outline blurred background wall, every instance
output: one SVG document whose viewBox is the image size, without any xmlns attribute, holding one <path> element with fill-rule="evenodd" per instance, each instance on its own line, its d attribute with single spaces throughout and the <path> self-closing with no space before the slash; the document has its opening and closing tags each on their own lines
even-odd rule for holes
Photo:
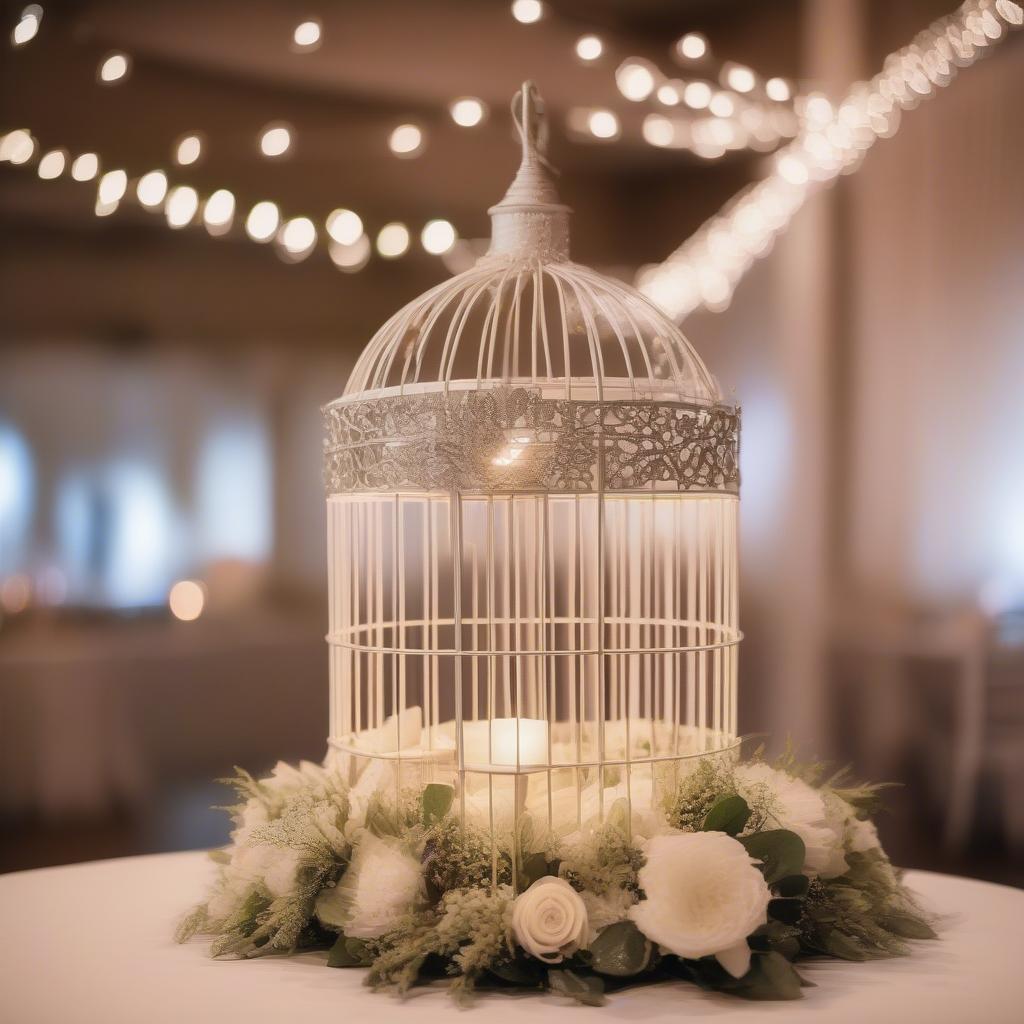
<svg viewBox="0 0 1024 1024">
<path fill-rule="evenodd" d="M 535 78 L 547 98 L 562 195 L 574 208 L 574 257 L 627 279 L 673 250 L 741 188 L 771 170 L 771 145 L 707 156 L 645 143 L 642 106 L 620 96 L 613 71 L 631 53 L 671 68 L 675 40 L 699 31 L 716 54 L 835 100 L 949 6 L 937 0 L 642 1 L 546 2 L 536 23 L 517 22 L 507 2 L 322 2 L 306 13 L 280 2 L 124 3 L 46 3 L 36 37 L 6 52 L 0 73 L 0 132 L 29 129 L 39 149 L 28 162 L 0 162 L 0 869 L 221 842 L 228 825 L 206 809 L 226 795 L 209 781 L 240 763 L 260 771 L 279 758 L 322 757 L 327 722 L 320 404 L 341 392 L 349 367 L 376 326 L 407 300 L 471 261 L 516 162 L 506 101 L 523 77 Z M 1024 118 L 1024 33 L 1001 43 L 871 149 L 860 168 L 812 198 L 766 258 L 755 264 L 724 309 L 693 313 L 685 330 L 744 410 L 742 728 L 900 783 L 881 831 L 896 861 L 1024 883 L 1024 257 Z M 94 182 L 40 178 L 38 156 L 53 147 L 101 154 L 102 169 L 125 167 L 132 182 L 155 167 L 207 194 L 230 186 L 237 202 L 235 230 L 218 238 L 195 226 L 176 231 L 133 202 L 97 217 Z M 322 219 L 336 206 L 358 210 L 370 239 L 385 222 L 407 223 L 414 239 L 400 259 L 318 249 L 300 262 L 247 240 L 240 224 L 254 203 L 271 197 L 288 213 Z M 615 112 L 621 135 L 608 143 L 572 129 L 579 108 Z M 450 220 L 460 241 L 441 256 L 425 252 L 416 237 L 428 219 Z M 457 96 L 481 97 L 491 115 L 472 129 L 453 124 L 446 107 Z M 420 126 L 425 144 L 413 160 L 388 150 L 390 131 L 404 122 Z M 281 159 L 265 159 L 256 145 L 263 128 L 288 123 L 294 144 Z M 108 84 L 96 78 L 111 52 L 130 56 L 130 74 Z M 321 24 L 319 45 L 297 50 L 292 32 L 307 15 Z M 573 56 L 581 34 L 602 38 L 607 53 L 589 64 Z M 201 159 L 176 167 L 177 142 L 196 133 Z M 18 26 L 25 5 L 3 3 L 4 25 Z"/>
</svg>

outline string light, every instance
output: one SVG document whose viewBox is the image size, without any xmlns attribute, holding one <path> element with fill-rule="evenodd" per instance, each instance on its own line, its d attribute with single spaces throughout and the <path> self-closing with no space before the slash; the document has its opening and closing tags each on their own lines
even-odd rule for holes
<svg viewBox="0 0 1024 1024">
<path fill-rule="evenodd" d="M 712 96 L 708 105 L 710 112 L 717 117 L 724 118 L 730 117 L 735 113 L 736 105 L 732 96 L 727 92 L 719 92 Z"/>
<path fill-rule="evenodd" d="M 119 202 L 126 192 L 128 179 L 125 170 L 117 169 L 106 172 L 99 180 L 97 195 L 100 202 L 105 206 L 110 204 Z"/>
<path fill-rule="evenodd" d="M 269 242 L 277 232 L 280 219 L 280 213 L 276 204 L 271 201 L 262 201 L 256 203 L 250 210 L 245 223 L 245 229 L 249 238 L 256 242 L 261 243 Z"/>
<path fill-rule="evenodd" d="M 199 200 L 196 190 L 189 186 L 182 185 L 176 187 L 169 192 L 165 205 L 165 214 L 168 226 L 174 229 L 182 228 L 190 224 L 198 210 Z"/>
<path fill-rule="evenodd" d="M 656 92 L 656 96 L 659 102 L 666 106 L 677 106 L 682 100 L 685 87 L 683 83 L 677 80 L 666 82 L 659 86 Z"/>
<path fill-rule="evenodd" d="M 753 71 L 748 67 L 738 64 L 728 64 L 724 66 L 722 75 L 723 83 L 733 90 L 739 93 L 749 93 L 754 89 L 757 80 Z"/>
<path fill-rule="evenodd" d="M 29 131 L 22 129 L 16 129 L 3 136 L 0 140 L 0 162 L 7 161 L 16 165 L 24 164 L 31 160 L 36 150 L 36 143 Z"/>
<path fill-rule="evenodd" d="M 690 81 L 684 89 L 683 97 L 685 104 L 693 109 L 704 109 L 708 107 L 713 94 L 711 87 L 706 81 Z"/>
<path fill-rule="evenodd" d="M 424 140 L 421 128 L 414 124 L 402 124 L 393 129 L 389 137 L 388 146 L 392 153 L 402 158 L 409 158 L 417 156 L 422 149 Z"/>
<path fill-rule="evenodd" d="M 203 207 L 203 220 L 208 232 L 215 236 L 225 234 L 230 229 L 233 222 L 235 209 L 235 197 L 228 189 L 218 189 L 208 197 Z"/>
<path fill-rule="evenodd" d="M 676 135 L 675 128 L 672 121 L 660 114 L 649 114 L 644 119 L 642 126 L 642 133 L 645 140 L 650 144 L 657 147 L 669 147 L 674 143 Z"/>
<path fill-rule="evenodd" d="M 322 38 L 322 25 L 317 19 L 308 19 L 298 24 L 293 31 L 293 45 L 297 50 L 308 52 L 318 47 Z"/>
<path fill-rule="evenodd" d="M 84 182 L 89 181 L 96 177 L 99 167 L 99 163 L 97 155 L 91 152 L 87 152 L 79 155 L 72 164 L 71 171 L 71 175 L 74 180 L 80 182 Z"/>
<path fill-rule="evenodd" d="M 687 60 L 698 60 L 706 55 L 708 51 L 707 39 L 699 33 L 692 32 L 686 34 L 677 41 L 676 52 L 683 58 Z"/>
<path fill-rule="evenodd" d="M 376 245 L 378 253 L 385 258 L 396 258 L 405 254 L 409 248 L 410 240 L 409 232 L 406 226 L 399 222 L 392 222 L 382 227 L 377 236 Z"/>
<path fill-rule="evenodd" d="M 317 233 L 315 225 L 308 217 L 300 216 L 287 221 L 282 225 L 278 235 L 278 243 L 284 254 L 290 261 L 297 261 L 305 258 L 311 253 L 317 242 Z"/>
<path fill-rule="evenodd" d="M 629 58 L 620 65 L 615 74 L 616 83 L 623 97 L 633 102 L 641 102 L 651 95 L 656 86 L 656 70 L 650 62 L 637 58 Z"/>
<path fill-rule="evenodd" d="M 263 155 L 269 158 L 276 158 L 282 156 L 290 149 L 292 140 L 289 126 L 279 123 L 265 126 L 260 135 L 259 146 Z"/>
<path fill-rule="evenodd" d="M 328 235 L 336 242 L 341 245 L 351 245 L 361 237 L 364 231 L 362 219 L 352 210 L 340 208 L 335 210 L 326 218 L 326 227 Z"/>
<path fill-rule="evenodd" d="M 474 97 L 464 97 L 453 102 L 450 107 L 450 113 L 453 120 L 457 125 L 464 127 L 473 127 L 479 124 L 484 120 L 486 113 L 486 108 L 482 101 Z"/>
<path fill-rule="evenodd" d="M 112 52 L 101 63 L 98 74 L 99 80 L 104 83 L 111 84 L 123 80 L 130 72 L 130 60 L 126 54 L 119 52 Z"/>
<path fill-rule="evenodd" d="M 765 91 L 768 98 L 776 102 L 783 102 L 788 101 L 791 97 L 791 91 L 789 85 L 784 79 L 778 77 L 774 77 L 767 80 L 765 84 Z"/>
<path fill-rule="evenodd" d="M 42 156 L 37 167 L 38 176 L 45 180 L 51 180 L 60 177 L 64 172 L 66 165 L 66 155 L 63 150 L 57 149 L 49 152 Z"/>
<path fill-rule="evenodd" d="M 454 246 L 456 239 L 456 232 L 449 221 L 441 219 L 430 220 L 425 226 L 421 234 L 421 242 L 425 251 L 433 255 L 440 255 L 447 252 Z"/>
<path fill-rule="evenodd" d="M 32 40 L 38 33 L 43 15 L 43 8 L 36 3 L 25 7 L 11 34 L 11 41 L 13 46 L 21 46 Z"/>
<path fill-rule="evenodd" d="M 352 244 L 342 245 L 332 240 L 328 247 L 328 253 L 333 263 L 343 272 L 352 273 L 359 271 L 368 263 L 371 253 L 371 243 L 365 234 L 360 236 Z"/>
<path fill-rule="evenodd" d="M 606 109 L 597 109 L 590 112 L 587 119 L 588 131 L 596 138 L 602 140 L 611 140 L 617 138 L 620 132 L 619 118 L 611 111 Z"/>
<path fill-rule="evenodd" d="M 172 615 L 181 621 L 189 622 L 198 619 L 202 613 L 205 605 L 206 595 L 205 588 L 201 583 L 191 580 L 180 580 L 171 587 L 168 596 L 168 606 Z"/>
<path fill-rule="evenodd" d="M 579 38 L 575 45 L 575 52 L 578 58 L 583 61 L 589 63 L 598 60 L 602 55 L 604 51 L 604 44 L 599 36 L 592 34 L 587 34 Z"/>
<path fill-rule="evenodd" d="M 523 24 L 532 24 L 537 22 L 543 17 L 544 11 L 544 7 L 540 0 L 515 0 L 511 5 L 511 12 L 513 17 L 519 22 Z"/>
<path fill-rule="evenodd" d="M 193 164 L 201 158 L 203 145 L 201 137 L 196 134 L 187 134 L 179 139 L 175 147 L 174 154 L 175 162 L 180 166 L 185 166 Z"/>
<path fill-rule="evenodd" d="M 166 174 L 161 170 L 155 170 L 143 175 L 139 180 L 136 186 L 136 194 L 139 201 L 144 207 L 157 207 L 163 202 L 168 190 L 168 180 Z"/>
<path fill-rule="evenodd" d="M 712 311 L 726 309 L 739 281 L 756 260 L 766 255 L 810 195 L 842 174 L 856 169 L 876 140 L 894 135 L 903 110 L 911 109 L 954 79 L 958 69 L 969 67 L 1006 34 L 1005 27 L 1024 24 L 1024 7 L 1010 0 L 992 6 L 990 0 L 967 0 L 955 13 L 932 24 L 903 49 L 886 57 L 881 71 L 869 82 L 856 83 L 836 107 L 823 95 L 810 95 L 801 101 L 804 124 L 796 138 L 775 156 L 772 170 L 766 178 L 740 193 L 659 266 L 647 268 L 637 277 L 640 290 L 678 320 L 702 306 Z"/>
</svg>

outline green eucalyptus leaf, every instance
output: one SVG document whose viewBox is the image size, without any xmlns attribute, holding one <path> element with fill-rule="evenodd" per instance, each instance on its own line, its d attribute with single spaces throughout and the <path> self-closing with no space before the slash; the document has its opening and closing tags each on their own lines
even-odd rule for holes
<svg viewBox="0 0 1024 1024">
<path fill-rule="evenodd" d="M 778 896 L 788 898 L 802 897 L 806 895 L 809 889 L 810 879 L 806 876 L 802 874 L 790 875 L 780 879 L 775 885 L 775 890 Z"/>
<path fill-rule="evenodd" d="M 520 873 L 520 884 L 524 891 L 541 878 L 552 874 L 547 859 L 543 853 L 534 853 L 527 858 L 523 864 Z"/>
<path fill-rule="evenodd" d="M 581 975 L 569 969 L 548 969 L 548 982 L 551 990 L 573 999 L 582 1004 L 593 1006 L 604 1005 L 604 985 L 600 978 L 592 975 Z"/>
<path fill-rule="evenodd" d="M 851 937 L 833 927 L 824 937 L 824 947 L 827 953 L 841 959 L 860 962 L 868 959 L 868 954 L 859 943 Z"/>
<path fill-rule="evenodd" d="M 600 973 L 616 977 L 628 977 L 641 973 L 649 966 L 651 954 L 651 944 L 632 921 L 621 921 L 604 928 L 590 946 L 591 963 L 594 970 Z"/>
<path fill-rule="evenodd" d="M 740 795 L 731 795 L 720 798 L 712 807 L 704 819 L 701 830 L 705 832 L 723 832 L 731 836 L 738 836 L 746 825 L 751 815 L 751 811 L 746 801 Z"/>
<path fill-rule="evenodd" d="M 734 991 L 742 997 L 755 1000 L 793 1000 L 801 997 L 802 979 L 789 962 L 777 952 L 772 951 L 764 954 L 755 954 L 752 960 L 751 969 Z"/>
<path fill-rule="evenodd" d="M 878 923 L 888 931 L 902 938 L 909 939 L 934 939 L 938 937 L 932 927 L 922 918 L 903 913 L 894 913 L 883 916 Z"/>
<path fill-rule="evenodd" d="M 803 908 L 803 900 L 798 898 L 780 898 L 770 899 L 767 910 L 769 917 L 784 924 L 795 925 L 801 917 Z"/>
<path fill-rule="evenodd" d="M 336 968 L 359 967 L 369 966 L 372 959 L 363 940 L 346 937 L 344 934 L 340 934 L 328 954 L 327 966 Z"/>
<path fill-rule="evenodd" d="M 435 783 L 430 783 L 425 788 L 422 795 L 422 809 L 424 823 L 428 825 L 434 824 L 443 819 L 450 809 L 454 798 L 454 790 L 451 786 Z"/>
<path fill-rule="evenodd" d="M 789 830 L 770 830 L 738 838 L 752 857 L 762 862 L 762 869 L 767 883 L 771 885 L 788 876 L 800 873 L 803 867 L 806 852 L 804 843 L 799 836 Z"/>
</svg>

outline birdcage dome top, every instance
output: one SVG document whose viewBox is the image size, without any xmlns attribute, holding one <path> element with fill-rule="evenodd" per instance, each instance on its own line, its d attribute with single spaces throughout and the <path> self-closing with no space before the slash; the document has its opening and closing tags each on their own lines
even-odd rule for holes
<svg viewBox="0 0 1024 1024">
<path fill-rule="evenodd" d="M 383 325 L 360 356 L 342 396 L 325 406 L 328 493 L 398 490 L 493 492 L 514 490 L 560 492 L 663 490 L 735 493 L 738 488 L 738 409 L 724 402 L 717 382 L 676 325 L 632 287 L 569 260 L 568 208 L 560 203 L 544 155 L 542 105 L 531 83 L 525 83 L 512 108 L 522 140 L 522 163 L 505 197 L 490 210 L 493 225 L 490 249 L 474 266 L 410 302 Z"/>
<path fill-rule="evenodd" d="M 544 129 L 540 99 L 528 82 L 514 102 L 515 121 L 522 139 L 522 163 L 504 199 L 490 210 L 493 226 L 490 250 L 470 269 L 446 281 L 405 305 L 380 328 L 357 362 L 340 402 L 388 395 L 489 388 L 506 385 L 537 387 L 547 396 L 584 399 L 667 398 L 712 406 L 723 399 L 717 382 L 675 323 L 632 287 L 568 260 L 568 208 L 560 203 L 543 151 Z"/>
</svg>

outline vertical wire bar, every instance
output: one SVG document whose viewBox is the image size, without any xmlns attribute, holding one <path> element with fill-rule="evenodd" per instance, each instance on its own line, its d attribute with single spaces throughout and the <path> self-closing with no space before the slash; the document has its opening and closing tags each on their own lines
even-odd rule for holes
<svg viewBox="0 0 1024 1024">
<path fill-rule="evenodd" d="M 461 494 L 454 489 L 449 498 L 449 528 L 452 565 L 453 609 L 453 662 L 454 707 L 456 739 L 458 791 L 460 795 L 460 817 L 465 821 L 465 768 L 462 678 L 462 586 L 463 564 L 462 535 L 462 507 Z"/>
</svg>

